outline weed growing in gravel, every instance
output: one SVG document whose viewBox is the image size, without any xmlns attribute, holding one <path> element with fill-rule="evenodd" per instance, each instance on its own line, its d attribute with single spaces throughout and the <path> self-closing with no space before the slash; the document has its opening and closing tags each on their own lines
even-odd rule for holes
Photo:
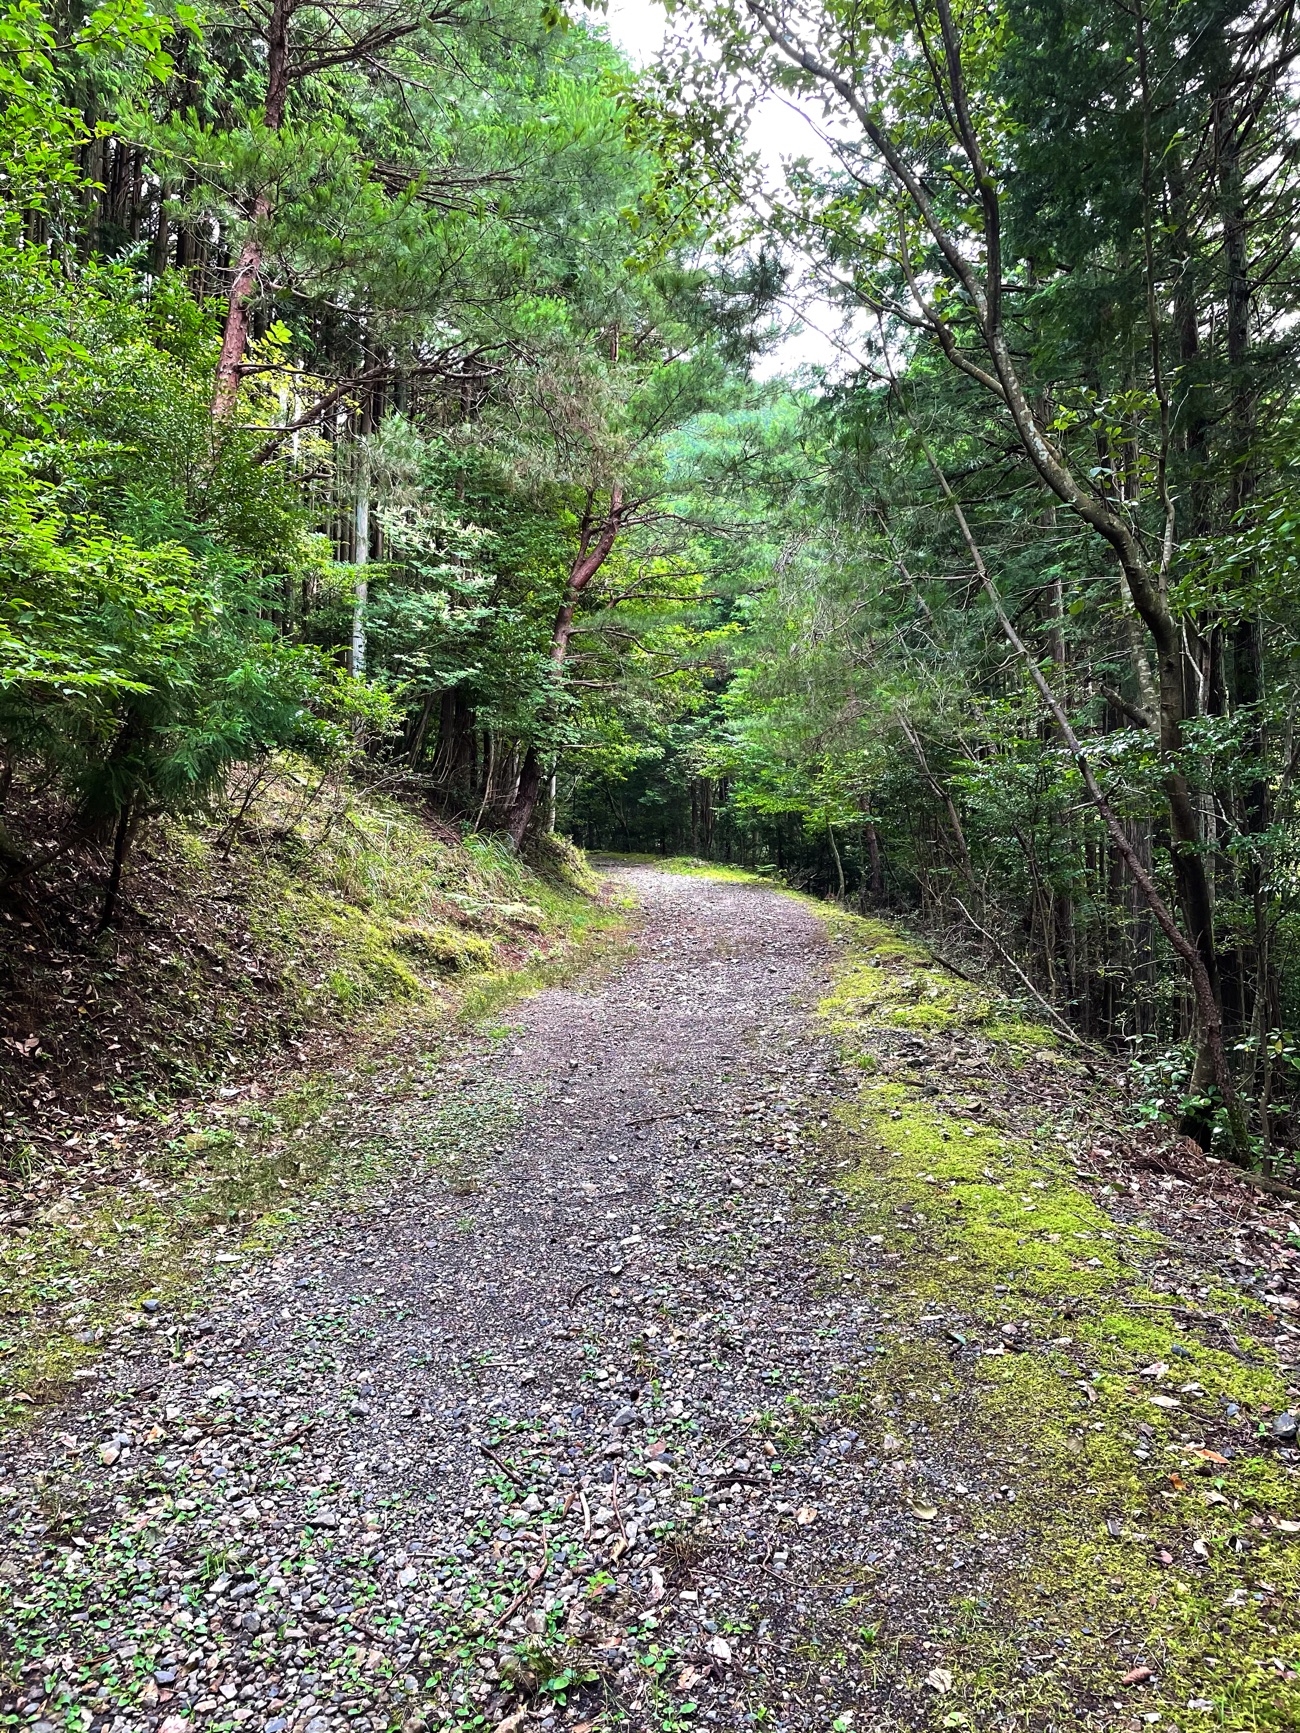
<svg viewBox="0 0 1300 1733">
<path fill-rule="evenodd" d="M 184 1133 L 163 1145 L 158 1176 L 144 1170 L 128 1193 L 67 1199 L 55 1220 L 0 1246 L 0 1278 L 6 1307 L 0 1359 L 11 1393 L 0 1404 L 0 1418 L 19 1419 L 91 1363 L 104 1343 L 140 1331 L 158 1330 L 204 1286 L 252 1254 L 267 1251 L 295 1231 L 303 1214 L 328 1209 L 399 1174 L 444 1171 L 459 1189 L 472 1189 L 479 1163 L 514 1125 L 519 1108 L 510 1096 L 493 1090 L 454 1093 L 436 1107 L 419 1100 L 419 1072 L 383 1098 L 385 1116 L 400 1108 L 403 1120 L 380 1131 L 348 1101 L 343 1079 L 317 1079 L 295 1086 L 284 1099 L 218 1135 Z"/>
<path fill-rule="evenodd" d="M 998 1568 L 998 1605 L 964 1605 L 952 1691 L 935 1706 L 936 1725 L 999 1728 L 1011 1724 L 1130 1725 L 1135 1714 L 1194 1733 L 1211 1728 L 1277 1733 L 1300 1724 L 1300 1495 L 1294 1465 L 1257 1441 L 1271 1415 L 1288 1405 L 1286 1381 L 1274 1355 L 1249 1334 L 1258 1304 L 1203 1282 L 1198 1296 L 1159 1290 L 1146 1272 L 1171 1250 L 1153 1232 L 1116 1221 L 1079 1183 L 1063 1147 L 1006 1131 L 926 1098 L 897 1063 L 880 1064 L 894 1032 L 977 1035 L 993 1063 L 1011 1072 L 1033 1048 L 1054 1049 L 1051 1032 L 995 1012 L 985 996 L 949 979 L 922 951 L 877 925 L 836 914 L 832 926 L 844 950 L 822 1014 L 850 1056 L 871 1060 L 859 1098 L 842 1113 L 835 1137 L 856 1163 L 844 1184 L 853 1211 L 825 1231 L 828 1262 L 844 1269 L 865 1242 L 895 1278 L 893 1339 L 877 1370 L 844 1395 L 842 1406 L 881 1452 L 885 1435 L 939 1435 L 952 1459 L 971 1462 L 972 1502 L 964 1507 L 948 1491 L 912 1486 L 911 1496 L 939 1506 L 946 1533 L 970 1548 L 976 1530 L 1007 1558 Z"/>
</svg>

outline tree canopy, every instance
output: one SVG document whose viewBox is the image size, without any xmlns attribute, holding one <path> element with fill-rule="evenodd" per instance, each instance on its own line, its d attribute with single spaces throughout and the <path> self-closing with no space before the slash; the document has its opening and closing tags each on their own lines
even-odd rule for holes
<svg viewBox="0 0 1300 1733">
<path fill-rule="evenodd" d="M 1218 0 L 840 4 L 838 0 L 677 0 L 659 63 L 638 73 L 610 41 L 599 12 L 519 0 L 189 6 L 121 0 L 78 10 L 17 0 L 3 10 L 3 180 L 0 184 L 0 460 L 5 476 L 0 628 L 0 862 L 4 897 L 36 910 L 72 861 L 91 862 L 96 921 L 110 921 L 138 828 L 219 802 L 232 766 L 288 750 L 386 776 L 447 819 L 527 846 L 557 823 L 591 846 L 690 850 L 769 864 L 826 893 L 899 909 L 954 940 L 963 933 L 1065 1024 L 1158 1061 L 1186 1130 L 1240 1154 L 1295 1141 L 1292 1031 L 1300 1020 L 1296 846 L 1296 47 L 1292 10 Z M 822 368 L 782 371 L 779 337 L 802 293 L 842 322 Z M 774 171 L 750 133 L 777 100 L 809 117 L 809 154 Z"/>
</svg>

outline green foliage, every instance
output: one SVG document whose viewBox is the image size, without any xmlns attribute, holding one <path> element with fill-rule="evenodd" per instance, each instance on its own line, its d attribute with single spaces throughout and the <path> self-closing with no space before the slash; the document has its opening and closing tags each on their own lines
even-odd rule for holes
<svg viewBox="0 0 1300 1733">
<path fill-rule="evenodd" d="M 5 885 L 38 885 L 43 864 L 116 839 L 120 859 L 144 816 L 197 810 L 220 794 L 230 769 L 287 748 L 330 760 L 397 749 L 443 800 L 491 824 L 527 748 L 603 750 L 624 731 L 624 668 L 634 710 L 672 710 L 691 678 L 663 666 L 691 653 L 681 620 L 657 615 L 657 595 L 679 585 L 679 562 L 659 548 L 646 584 L 621 546 L 603 581 L 632 591 L 629 630 L 599 628 L 584 679 L 572 683 L 550 656 L 555 620 L 594 498 L 615 485 L 653 499 L 662 477 L 661 435 L 725 382 L 725 368 L 689 326 L 705 275 L 684 257 L 692 220 L 662 197 L 661 133 L 638 110 L 626 66 L 589 28 L 548 28 L 531 5 L 508 3 L 392 20 L 376 57 L 341 52 L 375 23 L 365 7 L 291 13 L 291 86 L 283 114 L 267 107 L 266 59 L 245 30 L 181 7 L 155 14 L 140 0 L 113 0 L 69 34 L 54 14 L 24 3 L 4 13 L 7 179 L 0 232 L 0 565 L 0 744 Z M 213 419 L 225 282 L 207 258 L 215 236 L 232 264 L 251 247 L 259 261 L 238 413 Z M 347 535 L 357 489 L 368 491 L 383 544 L 357 621 Z M 330 376 L 366 370 L 357 355 L 384 358 L 388 413 L 363 433 L 370 398 L 327 390 Z M 312 393 L 340 406 L 288 440 L 279 429 Z M 343 673 L 356 630 L 368 645 L 366 681 Z M 449 740 L 441 712 L 452 694 L 458 737 Z"/>
</svg>

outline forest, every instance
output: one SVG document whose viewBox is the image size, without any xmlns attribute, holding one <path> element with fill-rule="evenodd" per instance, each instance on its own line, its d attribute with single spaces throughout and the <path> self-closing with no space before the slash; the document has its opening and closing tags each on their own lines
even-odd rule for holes
<svg viewBox="0 0 1300 1733">
<path fill-rule="evenodd" d="M 76 1733 L 1297 1733 L 1300 1715 L 1300 8 L 1294 0 L 0 0 L 0 1731 Z"/>
<path fill-rule="evenodd" d="M 287 755 L 339 771 L 525 855 L 556 829 L 586 847 L 741 862 L 861 909 L 892 910 L 947 955 L 981 958 L 1055 1024 L 1130 1058 L 1148 1110 L 1243 1164 L 1287 1158 L 1300 1141 L 1297 327 L 1297 18 L 1292 5 L 1230 0 L 676 0 L 658 59 L 639 70 L 613 42 L 600 11 L 518 0 L 10 3 L 3 10 L 0 384 L 0 900 L 10 933 L 57 930 L 90 945 L 123 916 L 141 841 L 167 822 L 239 822 L 239 801 Z M 809 149 L 774 162 L 761 133 L 775 103 L 805 116 Z M 820 364 L 782 363 L 800 314 L 827 327 Z"/>
</svg>

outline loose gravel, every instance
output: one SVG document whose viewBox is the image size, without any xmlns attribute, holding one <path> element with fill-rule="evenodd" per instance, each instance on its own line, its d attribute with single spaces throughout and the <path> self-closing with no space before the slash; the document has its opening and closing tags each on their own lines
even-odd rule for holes
<svg viewBox="0 0 1300 1733">
<path fill-rule="evenodd" d="M 199 1316 L 143 1313 L 133 1342 L 108 1354 L 76 1400 L 23 1435 L 0 1477 L 0 1679 L 13 1683 L 5 1708 L 38 1733 L 58 1727 L 306 1733 L 416 1725 L 678 1728 L 687 1724 L 827 1729 L 856 1705 L 859 1726 L 922 1725 L 898 1704 L 943 1687 L 945 1609 L 997 1573 L 994 1535 L 951 1539 L 918 1502 L 917 1484 L 980 1498 L 969 1464 L 917 1459 L 925 1440 L 868 1445 L 834 1404 L 886 1348 L 891 1283 L 830 1266 L 817 1223 L 845 1218 L 829 1115 L 855 1082 L 810 1016 L 832 956 L 824 925 L 803 904 L 761 887 L 619 868 L 645 910 L 636 959 L 588 989 L 545 991 L 508 1013 L 510 1032 L 461 1055 L 459 1091 L 484 1105 L 476 1146 L 231 1275 L 229 1290 Z M 437 1100 L 407 1102 L 388 1131 L 418 1146 Z M 887 1659 L 875 1634 L 890 1607 L 896 1614 Z"/>
</svg>

